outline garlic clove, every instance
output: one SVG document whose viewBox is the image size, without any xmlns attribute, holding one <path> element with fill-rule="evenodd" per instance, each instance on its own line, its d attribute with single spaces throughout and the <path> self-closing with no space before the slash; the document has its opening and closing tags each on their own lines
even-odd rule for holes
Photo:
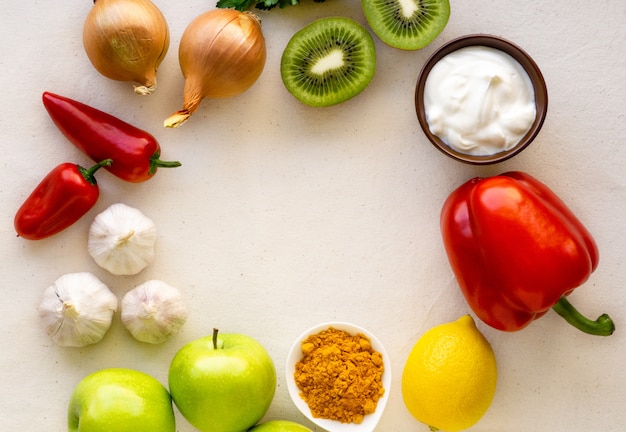
<svg viewBox="0 0 626 432">
<path fill-rule="evenodd" d="M 111 292 L 107 286 L 91 273 L 83 272 L 81 273 L 69 273 L 62 276 L 45 290 L 38 309 L 40 318 L 44 329 L 58 345 L 69 347 L 80 347 L 99 342 L 111 326 L 113 315 L 117 311 L 118 303 L 117 297 Z"/>
<path fill-rule="evenodd" d="M 150 280 L 134 288 L 125 295 L 122 300 L 122 306 L 121 319 L 123 324 L 127 329 L 137 340 L 148 343 L 155 344 L 161 343 L 168 339 L 171 335 L 177 333 L 187 320 L 187 309 L 179 290 L 159 280 Z"/>
<path fill-rule="evenodd" d="M 117 203 L 111 206 L 101 213 L 97 215 L 89 229 L 87 250 L 97 264 L 116 275 L 133 275 L 138 273 L 154 261 L 157 232 L 155 224 L 139 210 L 121 203 Z"/>
</svg>

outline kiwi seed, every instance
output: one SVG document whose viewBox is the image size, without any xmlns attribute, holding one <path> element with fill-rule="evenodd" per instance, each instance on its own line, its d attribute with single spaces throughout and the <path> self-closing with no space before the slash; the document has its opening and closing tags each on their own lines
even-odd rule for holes
<svg viewBox="0 0 626 432">
<path fill-rule="evenodd" d="M 307 105 L 320 107 L 334 105 L 352 98 L 364 90 L 371 81 L 375 73 L 376 61 L 375 45 L 372 37 L 362 25 L 352 19 L 344 17 L 327 17 L 314 21 L 295 33 L 286 46 L 281 59 L 281 77 L 286 88 L 296 98 Z"/>
<path fill-rule="evenodd" d="M 407 50 L 415 50 L 425 47 L 439 35 L 447 24 L 450 14 L 450 7 L 449 0 L 361 0 L 363 10 L 368 23 L 376 35 L 385 43 L 395 48 Z"/>
</svg>

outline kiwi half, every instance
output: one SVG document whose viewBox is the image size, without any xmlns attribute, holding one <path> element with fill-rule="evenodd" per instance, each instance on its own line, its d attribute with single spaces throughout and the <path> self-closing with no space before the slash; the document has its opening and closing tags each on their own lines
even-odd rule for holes
<svg viewBox="0 0 626 432">
<path fill-rule="evenodd" d="M 385 43 L 395 48 L 407 50 L 415 50 L 425 47 L 439 35 L 447 24 L 450 14 L 450 7 L 449 0 L 361 0 L 363 10 L 368 23 L 376 35 Z"/>
<path fill-rule="evenodd" d="M 343 17 L 326 17 L 312 22 L 294 34 L 286 46 L 281 59 L 281 77 L 286 88 L 298 100 L 308 105 L 320 107 L 334 105 L 354 97 L 366 88 L 374 76 L 376 65 L 375 45 L 372 36 L 362 25 L 351 19 Z"/>
</svg>

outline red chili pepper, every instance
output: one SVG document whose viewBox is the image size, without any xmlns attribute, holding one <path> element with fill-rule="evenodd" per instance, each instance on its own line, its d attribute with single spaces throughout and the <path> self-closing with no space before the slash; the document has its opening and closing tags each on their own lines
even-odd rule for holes
<svg viewBox="0 0 626 432">
<path fill-rule="evenodd" d="M 599 335 L 611 335 L 615 325 L 605 313 L 593 322 L 577 312 L 565 297 L 587 280 L 598 264 L 599 254 L 594 238 L 559 197 L 545 185 L 530 175 L 520 172 L 508 172 L 498 176 L 471 179 L 453 192 L 444 203 L 441 215 L 441 229 L 445 247 L 450 263 L 467 302 L 480 319 L 494 328 L 506 331 L 520 330 L 552 308 L 574 326 L 587 333 Z"/>
<path fill-rule="evenodd" d="M 177 167 L 181 165 L 179 161 L 160 161 L 161 147 L 152 135 L 109 114 L 74 100 L 48 92 L 44 92 L 42 97 L 44 105 L 53 121 L 66 138 L 78 148 L 95 161 L 111 159 L 115 162 L 107 168 L 111 173 L 128 182 L 142 182 L 151 178 L 156 172 L 158 168 L 166 168 Z"/>
<path fill-rule="evenodd" d="M 99 196 L 99 189 L 94 174 L 101 167 L 110 165 L 112 161 L 107 159 L 88 169 L 72 163 L 63 163 L 54 168 L 39 184 L 33 191 L 18 210 L 14 219 L 14 225 L 19 237 L 31 240 L 45 239 L 65 229 L 74 223 L 93 207 Z"/>
</svg>

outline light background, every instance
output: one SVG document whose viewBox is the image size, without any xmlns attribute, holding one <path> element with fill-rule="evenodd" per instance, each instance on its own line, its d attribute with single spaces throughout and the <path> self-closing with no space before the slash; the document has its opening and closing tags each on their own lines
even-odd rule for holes
<svg viewBox="0 0 626 432">
<path fill-rule="evenodd" d="M 499 365 L 498 389 L 491 408 L 472 432 L 623 431 L 626 424 L 625 322 L 626 182 L 625 118 L 626 82 L 626 4 L 618 1 L 451 1 L 452 15 L 444 32 L 426 49 L 406 53 L 377 42 L 378 62 L 375 79 L 362 94 L 342 105 L 321 109 L 302 106 L 283 87 L 279 72 L 280 55 L 291 35 L 315 18 L 344 14 L 366 24 L 358 1 L 335 0 L 261 12 L 268 51 L 267 65 L 258 82 L 247 93 L 229 100 L 204 100 L 200 110 L 179 130 L 164 130 L 162 121 L 181 106 L 183 81 L 177 61 L 178 42 L 187 23 L 215 5 L 212 1 L 155 1 L 170 23 L 171 48 L 160 69 L 158 91 L 147 98 L 134 95 L 130 84 L 111 81 L 99 75 L 87 60 L 81 41 L 83 20 L 92 6 L 92 1 L 7 1 L 0 16 L 0 131 L 0 260 L 3 276 L 0 312 L 1 430 L 65 431 L 67 402 L 74 386 L 88 373 L 107 367 L 129 367 L 148 372 L 166 384 L 169 361 L 185 342 L 209 333 L 215 325 L 225 332 L 245 333 L 262 341 L 275 361 L 279 377 L 276 395 L 267 417 L 306 422 L 289 400 L 283 374 L 286 355 L 293 340 L 307 327 L 329 320 L 351 321 L 371 330 L 391 353 L 393 379 L 389 404 L 377 431 L 428 431 L 407 413 L 400 394 L 401 369 L 412 345 L 426 329 L 469 312 L 448 265 L 438 230 L 439 209 L 448 193 L 469 178 L 518 169 L 537 176 L 559 194 L 596 237 L 601 253 L 600 266 L 587 283 L 572 294 L 571 299 L 588 317 L 607 312 L 616 320 L 617 332 L 609 338 L 587 336 L 574 329 L 552 312 L 519 333 L 506 334 L 478 324 L 495 349 Z M 484 168 L 460 164 L 439 153 L 425 139 L 414 112 L 413 95 L 418 72 L 434 49 L 456 36 L 480 32 L 500 35 L 524 47 L 541 67 L 549 88 L 549 113 L 539 137 L 524 153 L 507 162 Z M 91 163 L 53 125 L 40 100 L 46 90 L 85 102 L 155 134 L 163 148 L 163 158 L 181 160 L 183 167 L 162 171 L 145 184 L 126 184 L 104 171 L 97 173 L 102 195 L 95 207 L 73 227 L 47 240 L 31 242 L 16 237 L 12 223 L 16 209 L 48 171 L 61 162 Z M 103 342 L 80 350 L 56 347 L 40 327 L 36 310 L 43 290 L 64 272 L 91 271 L 108 284 L 120 299 L 127 290 L 149 279 L 161 279 L 181 289 L 191 311 L 184 331 L 163 345 L 149 346 L 133 340 L 117 318 Z M 137 276 L 116 277 L 99 268 L 86 252 L 87 230 L 95 215 L 117 201 L 140 208 L 159 228 L 156 262 Z M 194 429 L 178 414 L 178 431 L 189 432 Z"/>
</svg>

